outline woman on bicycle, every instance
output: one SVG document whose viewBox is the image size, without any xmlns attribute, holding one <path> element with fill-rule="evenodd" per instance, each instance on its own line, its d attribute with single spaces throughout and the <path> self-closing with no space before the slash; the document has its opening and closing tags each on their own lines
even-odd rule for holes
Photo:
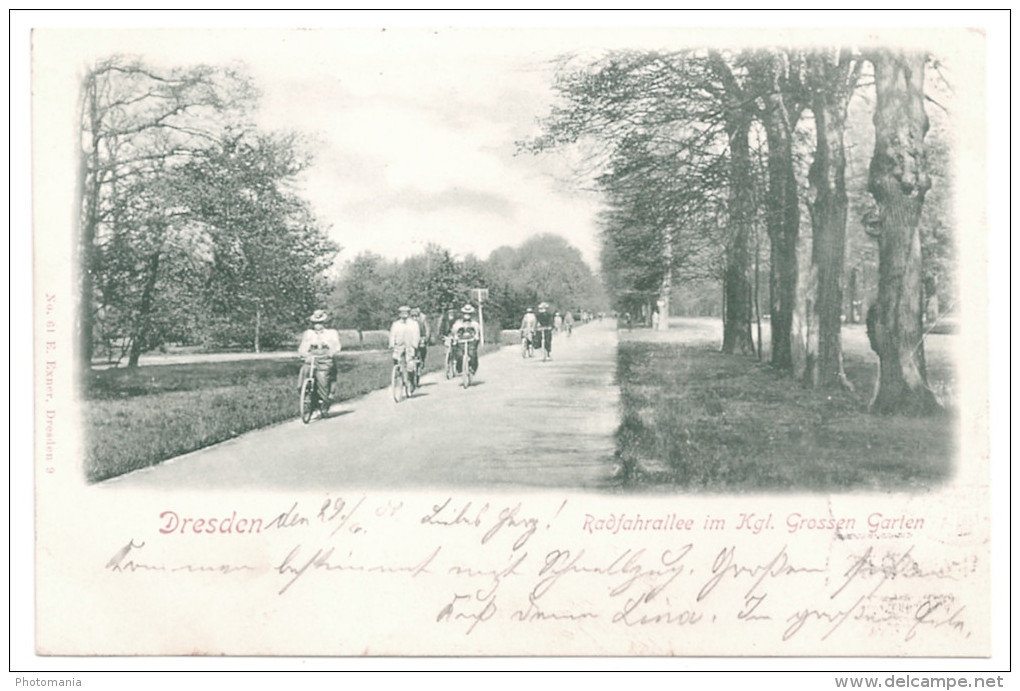
<svg viewBox="0 0 1020 691">
<path fill-rule="evenodd" d="M 478 346 L 481 333 L 479 322 L 474 319 L 474 308 L 469 304 L 461 308 L 461 318 L 452 325 L 451 334 L 454 340 L 455 350 L 454 354 L 458 373 L 461 374 L 461 364 L 464 352 L 463 348 L 468 347 L 469 368 L 472 374 L 476 373 L 478 369 Z"/>
<path fill-rule="evenodd" d="M 316 386 L 321 401 L 328 403 L 332 396 L 337 374 L 337 359 L 342 348 L 338 332 L 334 329 L 325 329 L 325 323 L 328 318 L 327 313 L 321 309 L 315 311 L 308 320 L 312 323 L 312 328 L 304 331 L 298 350 L 299 355 L 308 361 L 315 356 L 315 370 Z M 305 379 L 305 372 L 303 367 L 301 381 Z"/>
</svg>

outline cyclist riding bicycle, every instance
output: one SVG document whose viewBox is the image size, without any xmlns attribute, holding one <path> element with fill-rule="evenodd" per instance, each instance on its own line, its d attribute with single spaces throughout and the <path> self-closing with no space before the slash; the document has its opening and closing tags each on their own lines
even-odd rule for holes
<svg viewBox="0 0 1020 691">
<path fill-rule="evenodd" d="M 321 309 L 315 311 L 308 320 L 312 323 L 312 328 L 304 331 L 298 350 L 299 355 L 308 361 L 315 355 L 315 378 L 320 400 L 328 403 L 332 396 L 335 385 L 337 372 L 337 359 L 342 348 L 338 332 L 334 329 L 325 329 L 325 323 L 328 318 L 327 313 Z M 305 378 L 306 372 L 303 366 L 301 380 Z"/>
<path fill-rule="evenodd" d="M 394 365 L 399 364 L 402 356 L 406 359 L 408 367 L 412 367 L 421 338 L 419 324 L 416 320 L 410 318 L 410 307 L 401 305 L 398 309 L 398 319 L 392 323 L 389 334 L 389 347 L 391 351 Z"/>
<path fill-rule="evenodd" d="M 478 371 L 478 348 L 481 332 L 479 322 L 474 319 L 474 307 L 466 304 L 461 310 L 461 318 L 452 325 L 451 334 L 454 341 L 454 356 L 458 375 L 462 372 L 461 365 L 465 347 L 468 348 L 469 369 L 472 375 Z"/>
<path fill-rule="evenodd" d="M 521 339 L 533 344 L 536 330 L 538 327 L 538 321 L 532 308 L 528 307 L 522 321 L 520 329 L 521 333 Z"/>
<path fill-rule="evenodd" d="M 451 348 L 452 339 L 451 334 L 452 325 L 457 321 L 457 312 L 453 307 L 449 307 L 441 319 L 438 328 L 438 334 L 439 340 L 444 344 L 444 361 L 448 377 L 453 374 L 449 367 L 452 355 Z"/>
<path fill-rule="evenodd" d="M 443 316 L 440 322 L 438 335 L 440 340 L 444 340 L 449 337 L 452 326 L 457 320 L 457 312 L 453 307 L 449 307 Z"/>
<path fill-rule="evenodd" d="M 419 344 L 417 348 L 416 355 L 418 362 L 424 365 L 426 358 L 431 335 L 427 320 L 424 314 L 416 307 L 412 307 L 410 311 L 410 317 L 418 322 L 420 335 Z"/>
<path fill-rule="evenodd" d="M 551 359 L 551 354 L 552 338 L 554 323 L 554 315 L 548 311 L 548 304 L 544 302 L 539 305 L 539 309 L 536 315 L 538 326 L 537 332 L 539 338 L 535 347 L 544 348 L 547 358 Z"/>
</svg>

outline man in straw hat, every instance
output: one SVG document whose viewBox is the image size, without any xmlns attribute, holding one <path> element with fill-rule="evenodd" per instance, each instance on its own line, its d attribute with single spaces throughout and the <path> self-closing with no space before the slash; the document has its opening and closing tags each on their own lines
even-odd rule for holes
<svg viewBox="0 0 1020 691">
<path fill-rule="evenodd" d="M 418 347 L 421 340 L 421 333 L 419 324 L 417 320 L 410 318 L 410 307 L 403 305 L 398 308 L 398 319 L 392 323 L 389 335 L 389 346 L 392 353 L 394 365 L 398 364 L 403 353 L 409 367 L 413 365 Z"/>
</svg>

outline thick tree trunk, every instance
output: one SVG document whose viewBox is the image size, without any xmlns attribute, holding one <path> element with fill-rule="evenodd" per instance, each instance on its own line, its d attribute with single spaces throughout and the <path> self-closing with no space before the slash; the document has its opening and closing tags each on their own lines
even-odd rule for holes
<svg viewBox="0 0 1020 691">
<path fill-rule="evenodd" d="M 878 297 L 869 312 L 868 320 L 872 346 L 880 360 L 879 377 L 871 408 L 876 413 L 930 414 L 941 408 L 927 384 L 922 331 L 922 273 L 919 222 L 925 195 L 930 183 L 926 168 L 924 139 L 929 123 L 924 108 L 924 54 L 882 50 L 870 56 L 875 70 L 876 93 L 875 122 L 876 143 L 869 173 L 869 190 L 880 208 L 875 229 L 879 246 Z"/>
<path fill-rule="evenodd" d="M 814 86 L 812 101 L 816 133 L 816 150 L 808 177 L 814 197 L 811 206 L 812 232 L 812 262 L 817 281 L 811 321 L 817 329 L 816 351 L 811 359 L 812 366 L 806 374 L 813 386 L 853 388 L 844 373 L 841 340 L 841 318 L 843 310 L 843 287 L 848 199 L 846 191 L 844 135 L 848 104 L 856 73 L 851 55 L 841 52 L 833 58 L 823 53 L 815 54 L 809 58 Z"/>
<path fill-rule="evenodd" d="M 156 250 L 149 258 L 147 269 L 147 273 L 139 306 L 139 310 L 132 340 L 127 367 L 132 368 L 138 366 L 141 353 L 148 344 L 151 334 L 151 318 L 156 296 L 156 286 L 158 279 L 160 260 L 160 251 Z"/>
<path fill-rule="evenodd" d="M 754 209 L 748 134 L 750 122 L 747 118 L 739 118 L 730 129 L 729 245 L 726 256 L 725 282 L 726 312 L 724 330 L 723 353 L 751 354 L 754 350 L 751 335 L 751 307 L 750 300 L 751 288 L 748 276 L 749 258 L 748 244 Z"/>
<path fill-rule="evenodd" d="M 796 253 L 800 215 L 798 192 L 793 156 L 792 133 L 795 116 L 792 120 L 778 86 L 766 99 L 767 106 L 764 119 L 768 148 L 768 162 L 769 190 L 766 196 L 767 228 L 771 245 L 770 284 L 771 306 L 771 363 L 773 367 L 787 371 L 792 369 L 791 330 L 797 295 L 798 269 Z"/>
</svg>

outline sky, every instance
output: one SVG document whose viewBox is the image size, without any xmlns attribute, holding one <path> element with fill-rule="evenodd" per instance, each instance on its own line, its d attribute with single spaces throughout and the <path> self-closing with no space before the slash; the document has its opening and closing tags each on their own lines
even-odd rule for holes
<svg viewBox="0 0 1020 691">
<path fill-rule="evenodd" d="M 483 258 L 500 245 L 517 245 L 535 233 L 558 232 L 579 248 L 590 262 L 596 261 L 595 216 L 598 198 L 573 186 L 559 156 L 517 155 L 517 142 L 538 134 L 536 119 L 546 113 L 551 102 L 550 51 L 513 45 L 513 38 L 505 33 L 368 29 L 357 31 L 314 31 L 276 36 L 280 50 L 264 51 L 246 58 L 257 80 L 266 84 L 263 120 L 270 127 L 294 127 L 308 133 L 318 144 L 315 166 L 305 176 L 305 193 L 349 259 L 364 249 L 397 258 L 421 252 L 428 243 L 437 243 L 457 254 L 473 253 Z M 285 55 L 287 60 L 266 59 Z"/>
</svg>

